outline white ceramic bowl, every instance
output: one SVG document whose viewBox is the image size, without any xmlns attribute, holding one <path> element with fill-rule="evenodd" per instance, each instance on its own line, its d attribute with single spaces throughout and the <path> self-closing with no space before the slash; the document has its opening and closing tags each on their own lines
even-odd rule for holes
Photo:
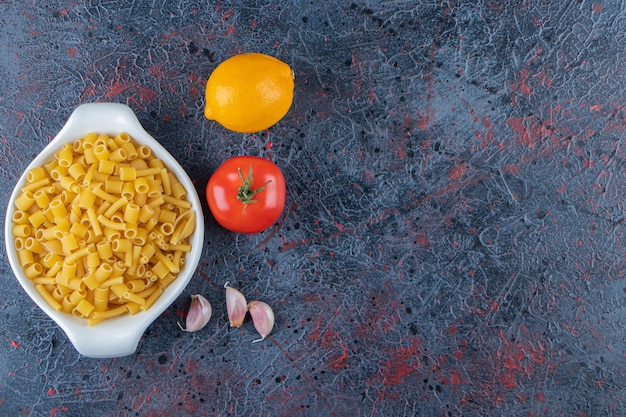
<svg viewBox="0 0 626 417">
<path fill-rule="evenodd" d="M 166 149 L 145 131 L 131 109 L 126 105 L 114 103 L 89 103 L 77 107 L 58 134 L 29 165 L 19 180 L 10 198 L 5 224 L 5 234 L 7 253 L 12 269 L 22 287 L 31 298 L 66 334 L 78 352 L 87 357 L 100 358 L 118 357 L 133 354 L 146 328 L 172 304 L 187 286 L 195 271 L 201 255 L 204 236 L 204 222 L 201 204 L 193 184 L 185 171 Z M 111 135 L 126 131 L 138 144 L 148 145 L 156 156 L 161 159 L 185 187 L 188 192 L 188 198 L 196 212 L 196 227 L 189 240 L 193 250 L 187 254 L 185 265 L 174 282 L 167 287 L 163 294 L 150 309 L 132 316 L 128 315 L 110 319 L 93 326 L 88 326 L 85 320 L 66 313 L 54 311 L 37 293 L 31 280 L 26 277 L 18 259 L 14 244 L 12 232 L 12 220 L 15 209 L 14 201 L 26 181 L 26 172 L 32 168 L 40 166 L 52 159 L 55 152 L 65 143 L 72 143 L 90 132 L 105 133 Z"/>
</svg>

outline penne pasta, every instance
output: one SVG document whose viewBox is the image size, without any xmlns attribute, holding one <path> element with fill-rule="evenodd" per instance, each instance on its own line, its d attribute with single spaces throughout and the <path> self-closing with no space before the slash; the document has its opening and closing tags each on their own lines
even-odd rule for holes
<svg viewBox="0 0 626 417">
<path fill-rule="evenodd" d="M 12 222 L 15 224 L 20 224 L 29 222 L 32 215 L 33 214 L 29 215 L 25 212 L 20 210 L 17 210 L 13 213 L 12 218 Z"/>
<path fill-rule="evenodd" d="M 141 169 L 137 169 L 136 172 L 137 177 L 146 177 L 150 176 L 153 177 L 156 175 L 160 175 L 162 167 L 148 167 Z"/>
<path fill-rule="evenodd" d="M 67 210 L 65 206 L 61 200 L 60 199 L 56 199 L 52 201 L 51 201 L 49 205 L 55 220 L 64 218 L 67 214 Z"/>
<path fill-rule="evenodd" d="M 33 194 L 33 195 L 35 202 L 40 209 L 42 209 L 46 207 L 50 204 L 50 199 L 45 189 L 37 189 Z"/>
<path fill-rule="evenodd" d="M 147 146 L 137 145 L 126 132 L 115 135 L 90 133 L 71 144 L 63 145 L 49 162 L 26 172 L 26 181 L 15 200 L 11 229 L 14 245 L 25 276 L 33 282 L 38 293 L 53 309 L 85 319 L 90 326 L 104 320 L 126 314 L 137 314 L 150 308 L 176 278 L 185 263 L 185 255 L 192 250 L 188 240 L 195 224 L 195 214 L 187 197 L 187 190 Z"/>
<path fill-rule="evenodd" d="M 88 218 L 92 229 L 95 235 L 98 236 L 102 235 L 102 229 L 98 220 L 95 212 L 93 208 L 88 208 L 86 212 Z"/>
<path fill-rule="evenodd" d="M 127 153 L 123 148 L 119 148 L 110 154 L 110 160 L 114 162 L 119 162 L 124 161 L 127 157 Z"/>
<path fill-rule="evenodd" d="M 75 263 L 69 263 L 65 260 L 62 264 L 61 270 L 60 277 L 64 278 L 63 282 L 67 287 L 67 282 L 72 279 L 76 278 L 77 274 L 77 264 Z"/>
<path fill-rule="evenodd" d="M 68 173 L 71 177 L 73 179 L 78 183 L 82 182 L 84 180 L 86 173 L 82 164 L 74 163 L 68 169 Z"/>
<path fill-rule="evenodd" d="M 178 201 L 186 201 L 187 193 L 187 192 L 182 183 L 179 182 L 173 185 L 172 186 L 172 196 Z"/>
<path fill-rule="evenodd" d="M 93 250 L 93 246 L 86 246 L 76 250 L 69 255 L 65 258 L 64 262 L 69 263 L 76 263 L 81 257 L 86 256 L 89 252 Z"/>
<path fill-rule="evenodd" d="M 32 279 L 32 280 L 35 285 L 39 284 L 50 285 L 55 285 L 56 283 L 56 279 L 53 277 L 36 277 Z"/>
<path fill-rule="evenodd" d="M 152 268 L 151 271 L 156 277 L 161 278 L 162 278 L 170 272 L 168 267 L 167 267 L 163 261 L 159 260 Z"/>
<path fill-rule="evenodd" d="M 50 184 L 51 180 L 48 178 L 43 178 L 37 181 L 26 185 L 22 188 L 22 192 L 31 191 L 29 192 L 34 192 L 40 189 L 49 184 Z"/>
<path fill-rule="evenodd" d="M 164 292 L 164 287 L 160 286 L 156 287 L 154 291 L 146 298 L 145 304 L 140 308 L 144 311 L 148 310 Z"/>
<path fill-rule="evenodd" d="M 58 153 L 57 156 L 58 164 L 64 168 L 68 168 L 72 164 L 74 155 L 73 150 L 73 145 L 65 144 Z"/>
<path fill-rule="evenodd" d="M 40 253 L 43 249 L 43 247 L 40 242 L 33 237 L 31 236 L 30 236 L 25 239 L 24 240 L 23 245 L 23 249 L 29 250 L 33 253 Z"/>
<path fill-rule="evenodd" d="M 108 279 L 100 284 L 99 288 L 107 288 L 107 289 L 114 285 L 123 284 L 125 281 L 124 277 L 120 275 L 121 276 L 115 276 L 111 278 Z"/>
<path fill-rule="evenodd" d="M 127 203 L 124 209 L 124 216 L 123 218 L 124 222 L 131 224 L 135 224 L 136 225 L 138 223 L 140 211 L 141 209 L 139 205 L 132 203 Z"/>
<path fill-rule="evenodd" d="M 118 222 L 116 222 L 108 218 L 103 215 L 98 215 L 97 219 L 100 224 L 106 228 L 112 229 L 114 230 L 123 231 L 125 227 L 124 223 Z"/>
<path fill-rule="evenodd" d="M 127 155 L 127 160 L 130 161 L 136 160 L 140 156 L 135 146 L 132 142 L 127 142 L 122 145 L 122 147 Z"/>
<path fill-rule="evenodd" d="M 38 263 L 33 262 L 24 269 L 24 272 L 27 278 L 31 279 L 31 280 L 42 275 L 44 271 L 42 265 Z"/>
<path fill-rule="evenodd" d="M 94 311 L 105 311 L 108 305 L 109 289 L 107 288 L 97 288 L 93 291 L 94 295 Z"/>
<path fill-rule="evenodd" d="M 35 288 L 37 292 L 53 309 L 57 311 L 61 311 L 61 305 L 50 293 L 45 287 L 44 284 L 36 284 Z"/>
<path fill-rule="evenodd" d="M 14 236 L 17 237 L 27 237 L 31 235 L 31 228 L 29 225 L 25 224 L 16 224 L 18 225 L 14 225 L 12 231 Z"/>
<path fill-rule="evenodd" d="M 102 263 L 95 271 L 94 276 L 96 280 L 100 283 L 104 281 L 109 278 L 112 274 L 113 272 L 113 268 L 110 264 L 106 263 Z"/>
<path fill-rule="evenodd" d="M 98 242 L 96 245 L 96 249 L 100 259 L 108 259 L 112 257 L 113 256 L 113 252 L 111 246 L 111 244 L 109 240 L 105 240 Z"/>
<path fill-rule="evenodd" d="M 130 142 L 131 138 L 129 134 L 125 132 L 122 132 L 118 134 L 112 139 L 120 146 L 124 146 L 123 145 Z"/>
<path fill-rule="evenodd" d="M 92 304 L 88 301 L 84 299 L 83 299 L 73 308 L 72 312 L 75 316 L 79 317 L 83 317 L 87 318 L 94 310 L 94 305 Z"/>
<path fill-rule="evenodd" d="M 26 239 L 21 237 L 15 237 L 14 240 L 14 245 L 17 252 L 22 251 L 25 247 L 25 243 Z"/>
<path fill-rule="evenodd" d="M 45 168 L 43 167 L 37 167 L 32 169 L 27 172 L 26 177 L 28 183 L 34 183 L 42 179 L 47 178 L 48 178 L 48 174 Z"/>
<path fill-rule="evenodd" d="M 121 195 L 114 203 L 113 201 L 111 205 L 104 213 L 104 217 L 108 218 L 110 219 L 113 214 L 121 208 L 128 204 L 129 204 L 129 200 L 122 196 Z"/>
<path fill-rule="evenodd" d="M 107 319 L 125 314 L 127 312 L 126 308 L 122 305 L 115 308 L 104 311 L 95 311 L 90 315 L 90 320 L 94 320 L 94 324 L 102 320 Z"/>
<path fill-rule="evenodd" d="M 138 155 L 143 159 L 145 160 L 149 158 L 152 154 L 152 150 L 147 146 L 143 145 L 137 148 Z"/>
<path fill-rule="evenodd" d="M 27 190 L 23 190 L 20 195 L 16 198 L 15 202 L 15 206 L 16 206 L 18 210 L 24 211 L 28 211 L 28 210 L 35 202 L 33 193 Z"/>
<path fill-rule="evenodd" d="M 33 264 L 35 260 L 34 257 L 33 252 L 22 248 L 18 253 L 18 260 L 21 266 L 23 267 L 27 267 Z"/>
<path fill-rule="evenodd" d="M 135 303 L 140 305 L 141 306 L 145 305 L 146 301 L 145 299 L 129 291 L 125 293 L 124 294 L 122 298 L 129 302 Z"/>
</svg>

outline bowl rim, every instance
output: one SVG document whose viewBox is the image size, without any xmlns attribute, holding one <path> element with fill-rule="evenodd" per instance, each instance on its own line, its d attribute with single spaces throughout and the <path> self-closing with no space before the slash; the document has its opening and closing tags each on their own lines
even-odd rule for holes
<svg viewBox="0 0 626 417">
<path fill-rule="evenodd" d="M 146 132 L 131 108 L 122 103 L 97 102 L 79 105 L 72 113 L 60 131 L 39 153 L 28 165 L 18 180 L 9 198 L 5 222 L 5 242 L 7 254 L 13 273 L 24 290 L 40 309 L 56 323 L 65 333 L 78 352 L 84 356 L 96 358 L 106 358 L 126 356 L 134 353 L 145 330 L 177 299 L 187 286 L 194 274 L 203 250 L 204 232 L 204 218 L 201 203 L 196 189 L 188 174 L 178 162 L 156 139 Z M 186 256 L 186 262 L 175 280 L 167 288 L 151 308 L 144 312 L 108 319 L 93 326 L 87 326 L 87 320 L 62 312 L 57 312 L 46 303 L 36 291 L 33 282 L 26 277 L 18 259 L 17 252 L 14 248 L 14 241 L 12 229 L 15 200 L 25 183 L 27 172 L 31 169 L 42 165 L 51 159 L 54 153 L 64 144 L 74 142 L 90 132 L 105 133 L 111 135 L 126 132 L 139 144 L 149 145 L 155 155 L 162 160 L 170 171 L 174 173 L 187 190 L 187 198 L 196 212 L 196 227 L 190 238 L 192 249 Z"/>
</svg>

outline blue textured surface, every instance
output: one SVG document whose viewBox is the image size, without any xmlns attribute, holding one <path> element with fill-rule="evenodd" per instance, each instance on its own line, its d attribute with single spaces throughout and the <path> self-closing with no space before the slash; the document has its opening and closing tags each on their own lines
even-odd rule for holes
<svg viewBox="0 0 626 417">
<path fill-rule="evenodd" d="M 3 219 L 9 194 L 28 162 L 54 137 L 75 107 L 84 102 L 113 101 L 129 104 L 147 130 L 174 155 L 196 183 L 200 196 L 212 171 L 227 157 L 244 154 L 267 157 L 282 167 L 288 186 L 287 209 L 277 225 L 255 236 L 235 235 L 220 228 L 206 211 L 206 245 L 196 276 L 181 298 L 147 330 L 134 356 L 99 361 L 79 356 L 62 332 L 30 301 L 13 276 L 5 256 L 0 266 L 0 414 L 8 416 L 318 416 L 626 416 L 626 313 L 624 231 L 626 94 L 625 7 L 624 1 L 447 1 L 327 2 L 63 1 L 53 2 L 0 0 L 0 213 Z M 286 118 L 264 133 L 249 135 L 231 133 L 203 117 L 205 81 L 219 62 L 240 52 L 265 52 L 290 64 L 296 75 L 295 101 Z M 262 299 L 274 307 L 277 323 L 269 339 L 252 345 L 257 336 L 249 320 L 241 329 L 228 329 L 223 284 L 228 281 L 252 299 Z M 198 334 L 179 330 L 192 293 L 203 293 L 213 304 L 214 319 Z"/>
</svg>

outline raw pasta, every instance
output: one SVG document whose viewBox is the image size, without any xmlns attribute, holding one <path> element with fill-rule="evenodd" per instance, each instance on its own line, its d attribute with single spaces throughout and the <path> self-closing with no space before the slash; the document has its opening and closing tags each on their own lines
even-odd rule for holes
<svg viewBox="0 0 626 417">
<path fill-rule="evenodd" d="M 112 317 L 144 311 L 150 308 L 174 280 L 185 262 L 185 254 L 191 250 L 189 238 L 195 229 L 195 214 L 186 198 L 187 190 L 146 145 L 138 146 L 126 132 L 112 137 L 104 134 L 90 133 L 73 143 L 62 146 L 51 161 L 27 172 L 26 182 L 16 199 L 12 230 L 19 261 L 27 277 L 32 280 L 38 293 L 53 309 L 84 318 L 92 325 Z"/>
</svg>

